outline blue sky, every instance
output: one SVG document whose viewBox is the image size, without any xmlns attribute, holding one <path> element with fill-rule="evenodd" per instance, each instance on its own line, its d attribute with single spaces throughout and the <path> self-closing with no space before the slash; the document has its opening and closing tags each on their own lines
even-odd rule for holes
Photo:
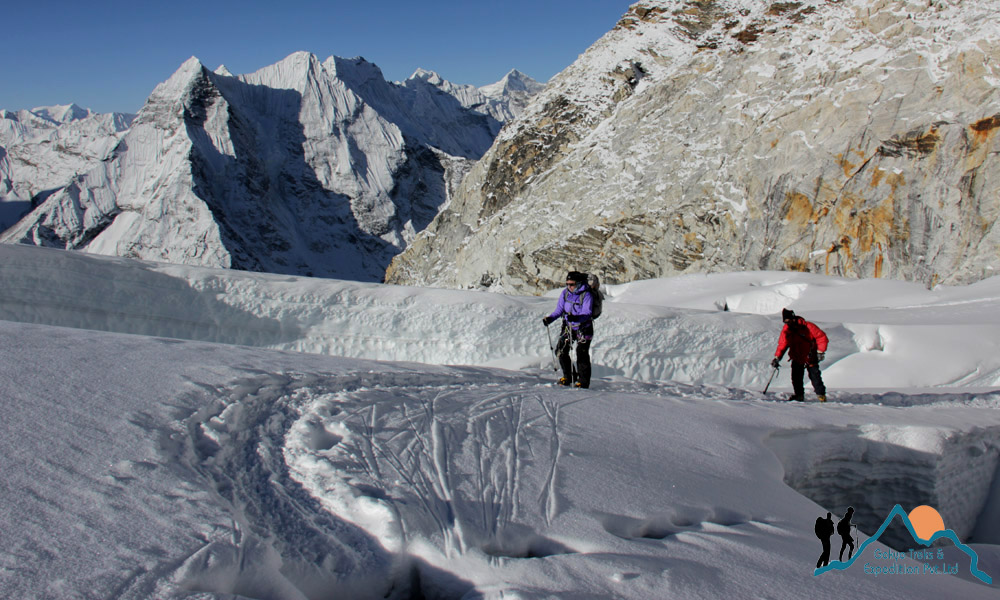
<svg viewBox="0 0 1000 600">
<path fill-rule="evenodd" d="M 497 81 L 513 67 L 543 82 L 570 64 L 595 41 L 614 26 L 634 0 L 508 0 L 495 2 L 386 0 L 320 1 L 283 0 L 228 2 L 178 0 L 152 3 L 111 0 L 92 3 L 29 0 L 9 3 L 4 9 L 3 57 L 0 61 L 0 108 L 12 110 L 73 102 L 99 112 L 137 112 L 156 84 L 165 80 L 188 58 L 195 55 L 211 70 L 224 63 L 233 73 L 248 73 L 276 62 L 295 51 L 309 51 L 323 59 L 332 55 L 346 57 L 361 56 L 379 65 L 388 80 L 406 79 L 417 67 L 433 70 L 454 83 L 482 85 Z"/>
</svg>

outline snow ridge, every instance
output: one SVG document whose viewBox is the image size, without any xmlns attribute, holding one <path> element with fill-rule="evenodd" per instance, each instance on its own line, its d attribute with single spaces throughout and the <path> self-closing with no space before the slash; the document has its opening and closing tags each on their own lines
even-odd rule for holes
<svg viewBox="0 0 1000 600">
<path fill-rule="evenodd" d="M 555 298 L 516 297 L 469 291 L 402 287 L 250 273 L 141 262 L 17 245 L 0 246 L 0 276 L 8 283 L 0 299 L 5 318 L 26 322 L 380 360 L 552 369 L 549 345 L 539 318 L 551 311 Z M 995 278 L 967 288 L 944 288 L 931 292 L 914 283 L 864 282 L 799 274 L 766 272 L 678 278 L 608 287 L 605 313 L 596 325 L 599 339 L 592 352 L 595 377 L 624 378 L 651 383 L 661 381 L 764 389 L 777 338 L 780 307 L 788 306 L 820 324 L 832 340 L 823 375 L 829 386 L 902 389 L 936 387 L 988 388 L 1000 385 L 1000 327 L 992 298 L 1000 297 L 1000 280 Z M 772 388 L 783 389 L 789 386 L 786 369 Z M 125 293 L 120 282 L 133 283 Z"/>
</svg>

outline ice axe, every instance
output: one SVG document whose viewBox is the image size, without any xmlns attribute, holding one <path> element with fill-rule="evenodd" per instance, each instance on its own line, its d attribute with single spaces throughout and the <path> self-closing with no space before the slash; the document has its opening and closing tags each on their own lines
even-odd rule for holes
<svg viewBox="0 0 1000 600">
<path fill-rule="evenodd" d="M 774 377 L 778 372 L 780 368 L 780 364 L 774 367 L 772 372 L 762 393 L 764 395 L 766 395 L 770 385 Z"/>
</svg>

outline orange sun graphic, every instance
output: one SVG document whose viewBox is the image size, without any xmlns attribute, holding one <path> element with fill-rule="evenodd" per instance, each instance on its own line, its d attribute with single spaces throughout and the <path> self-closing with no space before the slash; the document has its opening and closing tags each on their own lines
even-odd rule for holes
<svg viewBox="0 0 1000 600">
<path fill-rule="evenodd" d="M 916 506 L 909 514 L 908 517 L 917 535 L 924 540 L 929 540 L 936 533 L 945 529 L 943 519 L 936 509 L 927 505 Z"/>
</svg>

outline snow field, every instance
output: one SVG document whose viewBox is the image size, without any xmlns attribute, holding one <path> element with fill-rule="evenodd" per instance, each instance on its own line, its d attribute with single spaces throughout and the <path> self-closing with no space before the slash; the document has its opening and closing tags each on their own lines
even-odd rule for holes
<svg viewBox="0 0 1000 600">
<path fill-rule="evenodd" d="M 555 300 L 198 269 L 15 246 L 0 246 L 0 470 L 0 505 L 0 597 L 235 598 L 497 598 L 804 597 L 994 597 L 996 591 L 958 577 L 896 579 L 866 576 L 860 568 L 814 577 L 812 568 L 821 549 L 811 530 L 816 517 L 855 505 L 863 533 L 897 504 L 938 506 L 947 524 L 976 544 L 982 570 L 1000 575 L 995 533 L 1000 517 L 1000 393 L 968 387 L 834 390 L 831 403 L 789 404 L 761 396 L 750 373 L 756 360 L 767 367 L 777 336 L 777 317 L 734 310 L 769 310 L 778 296 L 831 333 L 829 381 L 848 358 L 858 363 L 842 381 L 886 367 L 871 355 L 897 356 L 897 331 L 925 331 L 909 340 L 954 372 L 975 372 L 978 364 L 965 345 L 987 352 L 995 318 L 994 282 L 933 290 L 772 272 L 692 277 L 608 287 L 609 299 L 597 329 L 601 378 L 590 391 L 554 389 L 541 319 Z M 899 382 L 926 376 L 899 369 Z M 481 364 L 465 366 L 433 365 L 434 360 Z M 967 339 L 945 335 L 959 327 Z"/>
<path fill-rule="evenodd" d="M 301 388 L 291 395 L 308 399 L 286 436 L 285 455 L 290 475 L 332 512 L 373 535 L 384 549 L 403 550 L 434 568 L 470 577 L 466 582 L 449 580 L 444 587 L 478 584 L 476 589 L 530 597 L 557 589 L 577 589 L 579 579 L 588 577 L 586 587 L 601 597 L 620 597 L 622 582 L 694 597 L 728 587 L 722 578 L 702 590 L 709 553 L 689 563 L 667 554 L 653 542 L 678 541 L 686 558 L 692 551 L 687 544 L 752 556 L 760 540 L 789 533 L 775 505 L 774 485 L 789 476 L 795 454 L 814 447 L 815 439 L 802 433 L 829 426 L 830 413 L 789 418 L 786 407 L 774 404 L 748 418 L 747 403 L 757 403 L 753 395 L 685 386 L 649 387 L 619 384 L 607 393 L 580 395 L 526 381 L 491 382 L 472 380 L 429 386 L 427 381 L 401 381 L 333 393 Z M 941 436 L 925 435 L 918 415 L 917 424 L 879 424 L 858 435 L 873 437 L 878 430 L 907 434 L 915 456 L 857 458 L 859 472 L 868 468 L 868 490 L 883 494 L 871 500 L 872 511 L 894 497 L 948 501 L 931 490 L 900 488 L 895 482 L 924 468 L 924 480 L 933 479 L 935 467 L 918 449 L 963 432 L 943 427 Z M 802 436 L 774 457 L 772 444 L 758 444 L 757 438 L 794 440 L 793 431 Z M 969 490 L 984 469 L 971 470 L 968 482 L 952 477 L 956 490 Z M 536 572 L 534 558 L 558 561 L 558 572 Z M 987 468 L 996 469 L 997 447 L 987 444 Z M 857 442 L 844 436 L 833 447 L 845 452 Z M 712 504 L 689 504 L 689 497 L 713 497 Z M 732 593 L 749 593 L 751 588 L 736 583 Z M 962 451 L 983 441 L 962 440 Z M 725 481 L 725 496 L 712 490 Z M 849 484 L 835 491 L 849 496 Z M 849 422 L 853 415 L 833 421 Z"/>
</svg>

